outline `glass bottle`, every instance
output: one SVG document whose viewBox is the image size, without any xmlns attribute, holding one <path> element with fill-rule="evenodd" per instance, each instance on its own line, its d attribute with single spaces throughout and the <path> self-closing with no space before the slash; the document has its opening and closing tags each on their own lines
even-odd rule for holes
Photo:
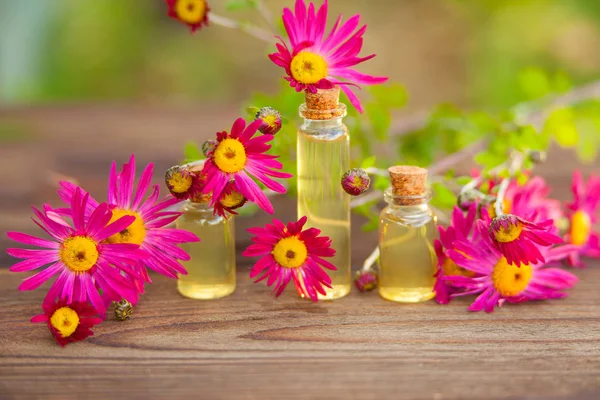
<svg viewBox="0 0 600 400">
<path fill-rule="evenodd" d="M 427 170 L 417 167 L 397 166 L 389 169 L 393 186 L 385 191 L 384 197 L 388 205 L 380 214 L 379 231 L 379 247 L 380 251 L 379 270 L 379 293 L 385 299 L 398 302 L 418 302 L 428 300 L 434 297 L 434 288 L 437 259 L 433 243 L 437 236 L 436 218 L 428 203 L 431 197 L 425 186 Z"/>
<path fill-rule="evenodd" d="M 178 290 L 183 296 L 195 299 L 215 299 L 224 297 L 234 292 L 236 285 L 235 239 L 234 220 L 231 215 L 226 218 L 213 214 L 213 208 L 209 206 L 209 199 L 202 195 L 201 198 L 186 202 L 183 209 L 183 213 L 176 221 L 177 228 L 184 229 L 194 233 L 200 238 L 200 242 L 184 243 L 181 247 L 191 256 L 190 260 L 182 263 L 187 270 L 188 274 L 179 276 L 178 285 Z"/>
<path fill-rule="evenodd" d="M 319 298 L 330 300 L 340 298 L 348 294 L 351 289 L 350 238 L 350 196 L 345 193 L 341 185 L 341 179 L 344 173 L 350 169 L 350 139 L 347 127 L 341 122 L 346 113 L 345 104 L 339 104 L 339 88 L 320 90 L 316 94 L 306 93 L 306 103 L 300 106 L 300 115 L 305 119 L 298 132 L 297 152 L 298 174 L 298 217 L 307 216 L 307 227 L 314 227 L 320 229 L 323 235 L 328 236 L 332 241 L 331 247 L 336 250 L 335 256 L 327 260 L 337 267 L 337 271 L 326 270 L 332 280 L 332 289 L 326 289 L 327 294 Z"/>
</svg>

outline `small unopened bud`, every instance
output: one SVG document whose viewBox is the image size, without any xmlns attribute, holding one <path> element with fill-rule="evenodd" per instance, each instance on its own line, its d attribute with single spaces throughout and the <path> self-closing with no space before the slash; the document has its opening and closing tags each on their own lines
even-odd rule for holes
<svg viewBox="0 0 600 400">
<path fill-rule="evenodd" d="M 377 287 L 378 282 L 378 278 L 377 274 L 374 270 L 370 269 L 368 270 L 359 270 L 355 275 L 354 279 L 354 283 L 357 289 L 361 292 L 371 291 Z"/>
<path fill-rule="evenodd" d="M 261 120 L 263 124 L 259 127 L 259 131 L 264 134 L 273 135 L 277 133 L 281 129 L 282 123 L 281 116 L 279 112 L 275 109 L 271 107 L 263 107 L 256 112 L 255 120 Z"/>
<path fill-rule="evenodd" d="M 202 146 L 202 151 L 204 155 L 204 156 L 208 158 L 211 153 L 213 152 L 217 145 L 217 141 L 215 140 L 208 140 L 204 142 Z"/>
<path fill-rule="evenodd" d="M 365 192 L 369 189 L 370 185 L 370 178 L 368 174 L 364 169 L 359 168 L 355 168 L 346 172 L 343 176 L 341 182 L 343 188 L 345 192 L 353 196 L 359 195 Z"/>
<path fill-rule="evenodd" d="M 528 155 L 529 158 L 533 163 L 538 164 L 545 162 L 547 156 L 546 152 L 542 151 L 530 151 Z"/>
</svg>

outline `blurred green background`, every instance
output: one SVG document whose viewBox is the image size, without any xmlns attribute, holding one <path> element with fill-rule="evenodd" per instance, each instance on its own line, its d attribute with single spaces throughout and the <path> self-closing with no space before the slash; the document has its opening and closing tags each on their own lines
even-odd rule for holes
<svg viewBox="0 0 600 400">
<path fill-rule="evenodd" d="M 191 36 L 187 27 L 166 16 L 167 7 L 162 0 L 2 0 L 0 4 L 0 98 L 3 105 L 44 103 L 109 102 L 159 103 L 207 102 L 240 106 L 255 91 L 277 92 L 282 71 L 266 58 L 271 46 L 237 31 L 212 25 Z M 587 81 L 598 77 L 600 69 L 600 2 L 595 0 L 345 0 L 331 0 L 330 14 L 343 13 L 347 17 L 359 11 L 368 25 L 363 54 L 375 52 L 378 56 L 360 68 L 365 72 L 388 76 L 406 86 L 410 96 L 408 111 L 426 109 L 441 102 L 451 102 L 462 106 L 505 107 L 536 96 L 550 80 Z M 214 12 L 232 18 L 264 23 L 254 11 L 227 12 L 224 1 L 209 1 Z M 282 7 L 294 4 L 291 0 L 264 0 L 277 17 Z M 540 74 L 538 68 L 548 71 L 549 75 Z"/>
</svg>

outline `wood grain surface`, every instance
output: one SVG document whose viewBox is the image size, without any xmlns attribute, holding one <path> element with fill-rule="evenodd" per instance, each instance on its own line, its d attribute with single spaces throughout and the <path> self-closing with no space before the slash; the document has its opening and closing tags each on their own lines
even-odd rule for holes
<svg viewBox="0 0 600 400">
<path fill-rule="evenodd" d="M 31 316 L 39 313 L 47 285 L 33 292 L 17 292 L 17 286 L 27 275 L 0 271 L 0 399 L 181 399 L 509 399 L 600 399 L 600 262 L 590 262 L 587 269 L 573 271 L 582 280 L 567 299 L 506 306 L 492 314 L 466 312 L 469 299 L 456 300 L 444 307 L 431 302 L 406 306 L 382 300 L 376 293 L 352 294 L 338 301 L 314 303 L 296 298 L 292 289 L 276 300 L 262 283 L 253 285 L 247 276 L 252 261 L 238 257 L 238 288 L 232 296 L 216 301 L 193 301 L 177 295 L 176 282 L 156 275 L 130 321 L 117 322 L 112 315 L 95 329 L 95 337 L 60 349 L 45 326 L 28 322 Z M 214 110 L 211 120 L 193 110 L 173 110 L 82 107 L 3 112 L 0 118 L 28 127 L 28 138 L 0 148 L 0 166 L 14 168 L 22 174 L 0 174 L 0 231 L 21 230 L 37 234 L 29 216 L 29 204 L 41 205 L 45 201 L 57 202 L 52 182 L 63 173 L 72 176 L 92 192 L 103 194 L 110 159 L 124 160 L 134 151 L 142 163 L 156 160 L 158 172 L 178 161 L 181 147 L 202 124 L 209 126 L 195 140 L 228 125 L 234 112 Z M 567 200 L 571 171 L 578 166 L 570 152 L 554 151 L 539 172 L 552 184 L 554 197 Z M 360 232 L 360 217 L 353 217 L 353 261 L 357 267 L 376 243 L 376 235 Z M 266 223 L 270 217 L 263 214 L 237 220 L 238 251 L 249 243 L 245 228 Z M 293 198 L 275 198 L 276 217 L 286 220 L 295 217 Z M 0 261 L 5 267 L 16 261 L 2 253 Z M 598 167 L 583 166 L 584 172 L 598 171 Z M 9 242 L 2 238 L 0 248 L 5 248 Z M 30 175 L 31 181 L 17 178 Z"/>
</svg>

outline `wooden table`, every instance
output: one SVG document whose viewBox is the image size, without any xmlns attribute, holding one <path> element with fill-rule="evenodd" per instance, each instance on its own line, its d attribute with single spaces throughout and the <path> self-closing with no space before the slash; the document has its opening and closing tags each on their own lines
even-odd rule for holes
<svg viewBox="0 0 600 400">
<path fill-rule="evenodd" d="M 176 282 L 156 275 L 130 321 L 118 322 L 112 317 L 95 329 L 95 336 L 62 349 L 55 343 L 45 326 L 30 324 L 30 316 L 38 314 L 47 286 L 33 292 L 17 292 L 19 281 L 29 275 L 0 271 L 0 399 L 43 398 L 47 399 L 128 398 L 151 399 L 380 399 L 600 399 L 600 262 L 589 263 L 588 269 L 574 271 L 581 281 L 566 300 L 506 306 L 492 314 L 466 312 L 469 299 L 459 299 L 444 307 L 431 302 L 406 306 L 384 301 L 375 293 L 360 294 L 355 291 L 348 297 L 334 302 L 313 303 L 297 299 L 291 289 L 278 299 L 273 298 L 263 283 L 253 285 L 248 277 L 250 261 L 238 256 L 238 291 L 226 299 L 202 302 L 185 299 L 176 293 Z M 192 111 L 147 111 L 83 108 L 74 113 L 62 109 L 12 112 L 10 118 L 33 126 L 35 140 L 12 144 L 10 150 L 0 149 L 0 155 L 27 170 L 31 160 L 76 177 L 94 193 L 102 193 L 110 159 L 125 159 L 128 151 L 135 151 L 143 161 L 156 160 L 162 169 L 177 161 L 177 154 L 192 128 L 206 122 Z M 36 185 L 13 179 L 10 193 L 0 197 L 0 231 L 17 229 L 35 233 L 35 227 L 28 221 L 28 203 L 41 204 L 45 199 L 56 201 L 51 187 L 38 184 L 45 176 L 38 174 Z M 539 172 L 548 179 L 559 199 L 567 199 L 570 174 L 576 163 L 570 153 L 554 152 Z M 357 267 L 377 241 L 375 235 L 360 233 L 360 218 L 353 220 L 353 260 Z M 262 214 L 236 221 L 239 251 L 249 244 L 245 228 L 267 222 L 270 217 Z M 280 197 L 275 202 L 278 219 L 294 218 L 293 200 Z M 89 132 L 89 144 L 76 151 L 65 145 L 82 132 Z M 168 140 L 161 136 L 159 127 L 179 127 Z M 227 114 L 212 122 L 217 127 L 232 119 Z M 15 261 L 3 253 L 0 259 L 6 266 Z M 0 247 L 6 247 L 9 242 L 0 240 Z M 117 146 L 111 146 L 110 138 L 117 140 Z M 141 145 L 142 138 L 153 138 Z"/>
</svg>

